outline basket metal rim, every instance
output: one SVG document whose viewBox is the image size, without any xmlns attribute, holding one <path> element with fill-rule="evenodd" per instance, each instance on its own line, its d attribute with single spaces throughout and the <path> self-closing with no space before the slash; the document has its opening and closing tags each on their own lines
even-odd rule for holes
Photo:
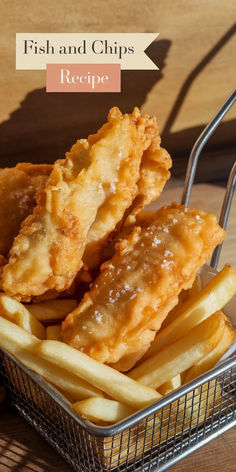
<svg viewBox="0 0 236 472">
<path fill-rule="evenodd" d="M 58 404 L 65 410 L 68 415 L 88 432 L 96 437 L 104 438 L 118 434 L 135 425 L 146 418 L 162 409 L 174 401 L 178 400 L 181 396 L 185 395 L 192 391 L 206 382 L 212 380 L 227 370 L 236 365 L 236 355 L 224 361 L 220 364 L 187 384 L 177 389 L 156 402 L 136 412 L 130 416 L 112 426 L 98 426 L 74 414 L 69 404 L 59 392 L 38 374 L 29 369 L 11 354 L 0 347 L 0 350 L 6 355 L 32 379 L 41 388 Z"/>
</svg>

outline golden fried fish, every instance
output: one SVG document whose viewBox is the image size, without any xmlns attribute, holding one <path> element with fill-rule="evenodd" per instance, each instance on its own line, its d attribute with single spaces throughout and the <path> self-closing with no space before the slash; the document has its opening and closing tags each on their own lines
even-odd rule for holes
<svg viewBox="0 0 236 472">
<path fill-rule="evenodd" d="M 178 303 L 178 296 L 182 289 L 190 288 L 195 278 L 197 270 L 206 262 L 215 247 L 222 242 L 226 232 L 217 224 L 215 216 L 199 210 L 189 209 L 177 204 L 173 204 L 157 211 L 151 219 L 149 215 L 146 226 L 142 218 L 142 227 L 138 226 L 117 245 L 115 255 L 102 266 L 101 273 L 76 309 L 68 315 L 63 324 L 62 331 L 63 340 L 75 348 L 80 350 L 101 362 L 111 364 L 120 370 L 128 371 L 147 350 L 168 313 Z"/>
<path fill-rule="evenodd" d="M 69 289 L 82 266 L 95 266 L 99 263 L 100 255 L 109 235 L 123 219 L 126 212 L 135 211 L 136 207 L 141 205 L 140 200 L 136 205 L 136 199 L 142 192 L 148 179 L 154 187 L 154 171 L 155 165 L 160 173 L 160 183 L 157 193 L 160 192 L 169 175 L 168 169 L 171 165 L 171 159 L 165 150 L 161 150 L 155 118 L 146 115 L 142 116 L 136 107 L 131 115 L 122 115 L 116 107 L 109 112 L 107 123 L 94 135 L 78 140 L 63 160 L 56 161 L 45 188 L 38 194 L 36 206 L 32 214 L 22 224 L 19 235 L 15 239 L 11 251 L 8 265 L 4 268 L 3 285 L 5 291 L 19 300 L 28 301 L 34 296 L 39 296 L 50 290 L 61 292 Z M 149 149 L 151 154 L 144 155 Z M 145 200 L 145 196 L 141 196 L 141 201 Z"/>
<path fill-rule="evenodd" d="M 33 209 L 36 204 L 36 193 L 43 188 L 52 170 L 52 165 L 48 164 L 43 164 L 39 165 L 28 163 L 20 163 L 15 166 L 17 167 L 0 169 L 0 254 L 6 256 L 7 256 L 13 242 L 14 238 L 18 233 L 20 228 L 21 223 L 28 215 L 32 213 Z"/>
<path fill-rule="evenodd" d="M 143 153 L 140 162 L 138 180 L 136 180 L 136 189 L 129 207 L 127 204 L 120 213 L 120 208 L 121 203 L 115 194 L 116 186 L 120 187 L 119 198 L 122 193 L 123 203 L 126 197 L 133 179 L 126 170 L 125 180 L 119 178 L 117 182 L 113 181 L 111 187 L 114 197 L 110 199 L 109 205 L 100 208 L 98 212 L 95 220 L 89 231 L 86 244 L 83 260 L 85 268 L 90 271 L 99 266 L 102 261 L 103 253 L 108 237 L 112 232 L 117 233 L 127 219 L 139 213 L 143 207 L 159 197 L 167 180 L 169 179 L 170 175 L 169 169 L 172 164 L 171 158 L 166 150 L 160 146 L 161 140 L 158 132 L 158 128 L 156 118 L 146 115 L 142 116 L 136 107 L 130 116 L 130 120 L 141 121 L 145 122 L 145 133 L 149 143 L 148 147 Z M 114 107 L 109 114 L 109 119 L 116 120 L 122 120 L 122 115 L 118 108 Z M 95 136 L 97 140 L 100 132 L 103 135 L 106 125 Z M 117 212 L 120 217 L 115 217 Z"/>
</svg>

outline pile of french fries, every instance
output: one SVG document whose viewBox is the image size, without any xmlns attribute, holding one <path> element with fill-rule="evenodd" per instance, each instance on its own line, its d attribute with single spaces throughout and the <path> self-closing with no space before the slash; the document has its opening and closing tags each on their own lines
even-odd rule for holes
<svg viewBox="0 0 236 472">
<path fill-rule="evenodd" d="M 199 275 L 191 289 L 180 297 L 179 305 L 169 314 L 149 349 L 138 364 L 127 375 L 97 361 L 62 342 L 60 337 L 61 323 L 68 313 L 74 309 L 77 302 L 72 299 L 60 299 L 25 305 L 4 294 L 0 294 L 0 347 L 11 354 L 28 368 L 40 375 L 59 390 L 71 404 L 74 413 L 98 425 L 110 425 L 118 422 L 142 408 L 155 402 L 164 396 L 212 368 L 231 345 L 235 337 L 235 331 L 230 321 L 223 312 L 222 309 L 236 293 L 236 271 L 227 264 L 205 287 L 201 289 Z M 209 407 L 203 394 L 199 398 L 204 414 Z M 178 410 L 179 422 L 187 408 L 193 408 L 185 402 L 184 411 Z M 220 386 L 216 387 L 217 396 L 221 394 Z M 9 372 L 10 379 L 14 383 L 14 375 Z M 202 420 L 196 412 L 196 421 Z M 156 421 L 154 430 L 158 430 L 158 422 Z M 162 429 L 166 426 L 162 422 Z"/>
</svg>

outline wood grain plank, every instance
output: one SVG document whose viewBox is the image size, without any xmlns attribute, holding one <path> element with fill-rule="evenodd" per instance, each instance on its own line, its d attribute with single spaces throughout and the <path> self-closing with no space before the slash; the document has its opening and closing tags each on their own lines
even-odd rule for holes
<svg viewBox="0 0 236 472">
<path fill-rule="evenodd" d="M 221 471 L 230 472 L 236 472 L 235 463 L 236 459 L 235 454 L 236 428 L 233 428 L 193 453 L 181 461 L 176 464 L 171 468 L 171 472 L 190 472 L 188 471 L 197 472 L 217 472 Z"/>
<path fill-rule="evenodd" d="M 35 2 L 31 2 L 30 9 L 28 2 L 9 2 L 2 0 L 0 40 L 1 44 L 0 99 L 0 158 L 2 167 L 20 160 L 53 162 L 56 158 L 64 157 L 64 152 L 80 137 L 85 137 L 103 123 L 110 107 L 115 105 L 120 106 L 123 112 L 129 111 L 135 106 L 139 106 L 146 112 L 157 116 L 164 144 L 176 160 L 177 155 L 187 156 L 202 127 L 208 122 L 227 97 L 235 85 L 235 75 L 233 58 L 235 53 L 234 35 L 235 31 L 234 21 L 236 10 L 234 0 L 227 0 L 222 7 L 222 0 L 188 0 L 151 0 L 147 2 L 120 0 L 91 0 L 87 2 L 76 2 L 72 0 L 61 0 L 59 9 L 56 0 Z M 149 47 L 148 54 L 159 66 L 160 71 L 122 71 L 122 93 L 45 93 L 45 71 L 15 70 L 15 31 L 20 32 L 106 33 L 125 32 L 160 32 L 159 38 Z M 218 151 L 227 148 L 236 149 L 235 130 L 236 109 L 234 106 L 211 140 L 207 147 Z M 212 168 L 208 166 L 208 175 L 212 175 Z M 222 157 L 221 163 L 228 161 Z"/>
<path fill-rule="evenodd" d="M 11 412 L 0 417 L 0 471 L 3 472 L 56 472 L 61 471 L 66 472 L 70 472 L 71 468 L 66 463 L 46 442 L 38 433 L 19 416 L 15 413 Z"/>
<path fill-rule="evenodd" d="M 72 472 L 72 468 L 45 442 L 37 432 L 26 423 L 23 419 L 13 412 L 0 417 L 0 472 Z M 236 428 L 233 428 L 171 467 L 171 472 L 207 472 L 220 472 L 223 470 L 226 472 L 235 472 L 235 454 Z"/>
</svg>

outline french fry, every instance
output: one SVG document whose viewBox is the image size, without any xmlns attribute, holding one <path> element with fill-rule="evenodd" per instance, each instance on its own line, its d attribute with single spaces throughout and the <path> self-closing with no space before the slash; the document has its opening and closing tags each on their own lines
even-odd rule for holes
<svg viewBox="0 0 236 472">
<path fill-rule="evenodd" d="M 128 460 L 129 464 L 135 457 L 137 459 L 142 456 L 142 450 L 144 442 L 143 435 L 140 441 L 138 441 L 138 452 L 137 449 L 137 443 L 133 437 L 129 430 L 125 430 L 122 434 L 116 436 L 115 438 L 113 437 L 104 438 L 103 449 L 101 453 L 101 457 L 106 470 L 112 469 L 116 468 Z"/>
<path fill-rule="evenodd" d="M 187 290 L 182 290 L 180 293 L 178 303 L 168 314 L 161 326 L 160 332 L 161 331 L 174 320 L 178 317 L 179 308 L 192 297 L 196 295 L 200 292 L 201 288 L 201 279 L 199 274 L 196 274 L 196 275 L 195 279 L 191 288 Z"/>
<path fill-rule="evenodd" d="M 164 408 L 162 415 L 162 422 L 157 416 L 153 419 L 143 420 L 143 428 L 140 422 L 137 428 L 133 428 L 131 432 L 127 430 L 115 438 L 112 437 L 104 439 L 104 443 L 102 457 L 103 462 L 105 466 L 114 468 L 128 459 L 129 463 L 134 457 L 138 458 L 143 456 L 143 447 L 147 451 L 154 444 L 162 444 L 175 435 L 187 430 L 191 426 L 196 425 L 205 420 L 211 413 L 213 405 L 215 406 L 220 402 L 221 396 L 221 391 L 220 386 L 214 381 L 205 384 L 200 388 L 196 390 L 194 394 L 191 392 L 172 403 L 171 408 L 168 406 Z"/>
<path fill-rule="evenodd" d="M 61 325 L 51 325 L 46 328 L 46 339 L 50 340 L 54 340 L 61 341 Z"/>
<path fill-rule="evenodd" d="M 191 369 L 191 366 L 190 368 L 180 374 L 181 380 L 181 385 L 184 385 L 185 381 L 185 379 L 188 373 Z"/>
<path fill-rule="evenodd" d="M 68 314 L 75 309 L 78 304 L 77 300 L 71 299 L 57 299 L 53 300 L 49 300 L 36 304 L 30 304 L 24 305 L 30 313 L 36 317 L 38 321 L 45 322 L 60 321 L 64 320 L 67 315 Z"/>
<path fill-rule="evenodd" d="M 164 396 L 181 386 L 181 378 L 180 374 L 177 374 L 177 375 L 168 381 L 166 382 L 158 388 L 159 393 Z"/>
<path fill-rule="evenodd" d="M 72 409 L 75 413 L 96 423 L 97 424 L 108 424 L 112 424 L 116 423 L 129 416 L 135 412 L 135 410 L 117 401 L 112 400 L 104 398 L 95 397 L 84 400 L 76 402 L 72 405 Z"/>
<path fill-rule="evenodd" d="M 41 323 L 25 308 L 23 304 L 12 298 L 4 294 L 0 294 L 0 315 L 16 324 L 22 328 L 35 336 L 40 339 L 45 339 L 46 336 L 45 329 Z"/>
<path fill-rule="evenodd" d="M 236 294 L 236 271 L 231 266 L 226 265 L 200 292 L 190 299 L 180 307 L 175 319 L 158 334 L 151 345 L 149 349 L 143 357 L 144 360 L 184 336 L 195 326 L 223 307 Z"/>
<path fill-rule="evenodd" d="M 120 465 L 128 460 L 129 463 L 133 458 L 137 459 L 143 457 L 143 449 L 148 450 L 154 443 L 158 444 L 160 437 L 160 427 L 161 423 L 159 418 L 156 415 L 155 418 L 150 418 L 142 420 L 135 428 L 125 430 L 122 434 L 112 437 L 104 438 L 103 449 L 103 456 L 102 458 L 105 466 L 113 469 L 116 466 Z"/>
<path fill-rule="evenodd" d="M 162 426 L 162 440 L 166 440 L 165 433 L 170 437 L 168 433 L 170 420 L 169 418 L 170 412 L 172 417 L 171 422 L 175 424 L 175 434 L 180 433 L 192 426 L 199 424 L 207 418 L 212 411 L 212 407 L 216 408 L 222 398 L 220 385 L 214 379 L 213 381 L 207 382 L 193 392 L 191 392 L 172 403 L 171 408 L 171 412 L 169 405 L 164 408 Z"/>
<path fill-rule="evenodd" d="M 72 347 L 61 342 L 45 340 L 39 343 L 35 351 L 41 357 L 48 361 L 89 382 L 96 387 L 101 390 L 114 399 L 135 409 L 139 409 L 160 399 L 161 395 L 153 389 L 146 386 L 142 385 L 129 377 L 108 366 L 100 363 L 81 352 L 76 350 Z"/>
<path fill-rule="evenodd" d="M 102 392 L 92 386 L 88 383 L 69 373 L 62 368 L 51 364 L 38 357 L 33 351 L 40 341 L 35 337 L 20 327 L 5 319 L 0 316 L 0 346 L 15 357 L 27 367 L 43 377 L 48 381 L 56 386 L 63 391 L 68 392 L 73 397 L 74 401 L 94 396 L 102 396 Z"/>
<path fill-rule="evenodd" d="M 195 390 L 194 394 L 190 392 L 174 402 L 163 409 L 162 418 L 161 423 L 157 416 L 153 419 L 143 420 L 143 426 L 139 423 L 136 428 L 133 428 L 131 432 L 128 430 L 119 435 L 115 438 L 104 438 L 103 460 L 105 466 L 114 468 L 128 459 L 129 463 L 134 458 L 143 457 L 143 448 L 147 451 L 155 444 L 163 444 L 169 439 L 173 438 L 174 435 L 181 434 L 192 426 L 197 425 L 203 421 L 211 414 L 213 405 L 215 412 L 217 405 L 221 400 L 221 389 L 215 380 L 205 384 L 200 388 Z"/>
<path fill-rule="evenodd" d="M 220 340 L 224 329 L 224 319 L 221 312 L 217 312 L 207 319 L 195 327 L 185 336 L 166 348 L 157 353 L 132 370 L 129 374 L 130 377 L 138 380 L 138 382 L 156 389 L 161 385 L 187 369 L 193 365 L 215 348 L 217 344 Z"/>
<path fill-rule="evenodd" d="M 235 337 L 236 332 L 229 320 L 223 313 L 225 324 L 223 335 L 220 341 L 212 351 L 210 352 L 198 362 L 194 365 L 192 367 L 188 372 L 184 379 L 184 383 L 187 383 L 203 374 L 214 367 L 217 362 L 224 354 L 228 349 L 232 343 Z"/>
</svg>

